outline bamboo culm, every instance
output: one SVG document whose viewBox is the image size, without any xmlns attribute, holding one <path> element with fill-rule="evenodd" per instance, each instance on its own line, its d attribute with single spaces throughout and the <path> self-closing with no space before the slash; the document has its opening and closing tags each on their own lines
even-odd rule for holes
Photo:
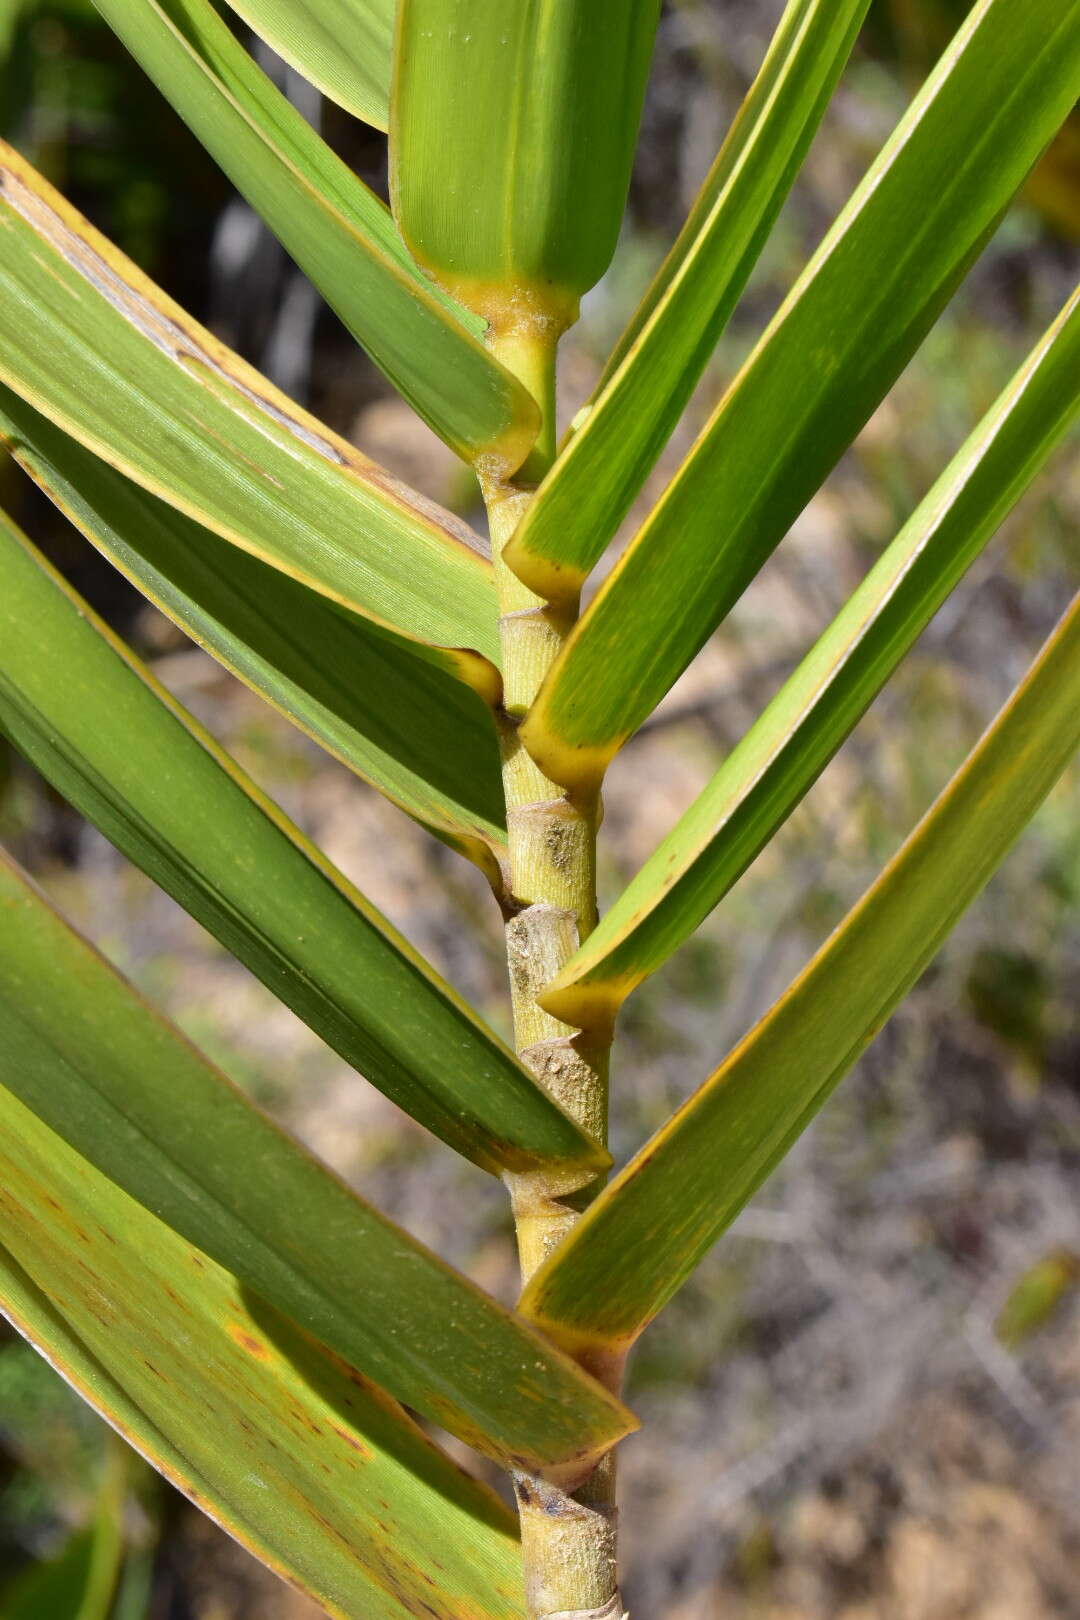
<svg viewBox="0 0 1080 1620">
<path fill-rule="evenodd" d="M 502 553 L 553 456 L 555 335 L 536 326 L 488 337 L 491 349 L 531 390 L 543 409 L 544 424 L 537 448 L 515 480 L 482 477 L 499 599 L 504 692 L 499 724 L 509 849 L 506 943 L 516 1049 L 526 1067 L 593 1136 L 606 1142 L 610 1030 L 584 1031 L 562 1023 L 538 1006 L 537 995 L 575 951 L 596 923 L 596 838 L 599 819 L 599 795 L 578 800 L 547 778 L 524 749 L 517 730 L 575 622 L 577 605 L 549 604 L 526 587 L 502 561 Z M 624 1620 L 617 1576 L 615 1462 L 611 1453 L 583 1480 L 560 1474 L 515 1476 L 529 1620 Z M 597 1181 L 582 1189 L 554 1170 L 505 1176 L 513 1207 L 523 1284 L 569 1231 L 600 1186 Z M 613 1359 L 587 1368 L 617 1394 L 622 1368 Z"/>
</svg>

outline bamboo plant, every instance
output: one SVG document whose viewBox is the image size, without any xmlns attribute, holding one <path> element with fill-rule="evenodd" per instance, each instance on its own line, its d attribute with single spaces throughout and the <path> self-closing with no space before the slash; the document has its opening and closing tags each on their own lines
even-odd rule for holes
<svg viewBox="0 0 1080 1620">
<path fill-rule="evenodd" d="M 1080 403 L 1080 293 L 1072 298 L 836 617 L 600 922 L 594 892 L 604 769 L 726 617 L 907 364 L 1080 92 L 1080 0 L 978 0 L 584 613 L 580 594 L 679 421 L 793 182 L 857 37 L 869 0 L 789 0 L 760 70 L 668 255 L 563 439 L 555 423 L 557 343 L 613 257 L 626 198 L 660 0 L 235 0 L 238 15 L 327 96 L 389 135 L 391 210 L 359 182 L 265 76 L 210 0 L 96 0 L 103 15 L 398 391 L 477 474 L 491 547 L 297 406 L 154 286 L 9 146 L 0 153 L 0 435 L 10 454 L 100 552 L 200 645 L 360 777 L 484 872 L 504 918 L 516 1052 L 509 1049 L 253 783 L 5 517 L 0 522 L 0 725 L 36 769 L 352 1066 L 454 1150 L 506 1182 L 519 1238 L 523 1294 L 510 1312 L 384 1217 L 275 1126 L 72 929 L 10 858 L 0 862 L 0 1301 L 14 1325 L 137 1450 L 268 1565 L 346 1620 L 618 1620 L 614 1447 L 636 1424 L 619 1395 L 627 1352 L 850 1070 L 1044 798 L 1080 741 L 1080 598 L 1072 604 L 1017 690 L 904 845 L 786 993 L 611 1181 L 605 1140 L 610 1046 L 622 1001 L 692 934 L 776 833 L 1075 420 Z M 448 1458 L 406 1406 L 511 1471 L 519 1514 Z"/>
</svg>

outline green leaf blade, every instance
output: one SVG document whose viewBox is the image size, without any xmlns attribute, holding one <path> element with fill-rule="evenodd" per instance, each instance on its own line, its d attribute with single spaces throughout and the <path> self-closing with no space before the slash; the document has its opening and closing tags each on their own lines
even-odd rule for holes
<svg viewBox="0 0 1080 1620">
<path fill-rule="evenodd" d="M 559 1109 L 480 1020 L 247 779 L 201 727 L 166 693 L 6 521 L 0 518 L 0 725 L 14 743 L 121 851 L 145 870 L 340 1054 L 406 1111 L 467 1157 L 491 1171 L 566 1159 L 584 1181 L 607 1156 Z"/>
<path fill-rule="evenodd" d="M 99 1175 L 1 1088 L 0 1198 L 8 1243 L 0 1249 L 0 1310 L 70 1384 L 159 1471 L 266 1564 L 342 1620 L 423 1620 L 432 1594 L 451 1620 L 517 1620 L 521 1613 L 520 1561 L 509 1517 L 494 1496 L 451 1464 L 386 1396 L 279 1322 L 269 1337 L 264 1310 L 255 1312 L 235 1280 Z"/>
<path fill-rule="evenodd" d="M 953 925 L 991 875 L 1080 746 L 1080 603 L 1077 597 L 1017 691 L 892 861 L 791 987 L 716 1071 L 602 1193 L 554 1256 L 532 1277 L 520 1307 L 562 1342 L 576 1346 L 631 1342 L 668 1300 L 805 1128 L 934 956 Z"/>
<path fill-rule="evenodd" d="M 102 1178 L 171 1227 L 160 1242 L 179 1234 L 366 1375 L 467 1442 L 503 1460 L 575 1460 L 604 1450 L 633 1424 L 623 1407 L 539 1336 L 351 1192 L 260 1112 L 147 1004 L 71 929 L 6 857 L 0 866 L 0 1107 L 12 1124 L 12 1142 L 32 1133 L 23 1109 L 70 1144 L 78 1176 L 99 1194 Z M 42 1192 L 70 1210 L 75 1193 L 42 1175 Z M 21 1263 L 27 1263 L 6 1228 L 4 1237 Z M 128 1214 L 133 1233 L 146 1223 Z"/>
<path fill-rule="evenodd" d="M 586 576 L 614 534 L 681 415 L 743 289 L 831 97 L 867 9 L 868 0 L 790 0 L 768 54 L 676 242 L 609 361 L 581 425 L 576 428 L 503 552 L 505 561 L 528 586 L 549 600 L 577 596 Z"/>
<path fill-rule="evenodd" d="M 732 606 L 905 366 L 1080 91 L 1080 6 L 1052 0 L 978 0 L 953 43 L 903 119 L 725 397 L 661 501 L 601 588 L 560 655 L 521 733 L 527 748 L 550 778 L 575 789 L 596 783 L 619 746 L 653 708 Z"/>
<path fill-rule="evenodd" d="M 387 129 L 393 34 L 394 0 L 229 0 L 233 10 L 288 63 L 337 104 L 364 121 L 382 130 Z"/>
<path fill-rule="evenodd" d="M 560 330 L 575 320 L 579 298 L 604 272 L 614 250 L 626 196 L 659 7 L 658 0 L 543 0 L 531 5 L 506 5 L 503 0 L 400 0 L 391 111 L 391 192 L 395 217 L 416 259 L 461 302 L 484 315 L 498 332 L 528 324 Z"/>
<path fill-rule="evenodd" d="M 441 647 L 444 665 L 491 697 L 498 693 L 496 611 L 490 569 L 470 531 L 409 492 L 295 405 L 185 314 L 92 228 L 10 148 L 0 144 L 0 380 L 96 454 L 218 535 L 397 635 Z"/>
<path fill-rule="evenodd" d="M 538 430 L 538 413 L 530 396 L 481 345 L 482 324 L 436 291 L 411 260 L 382 202 L 354 176 L 251 60 L 207 0 L 95 0 L 109 24 L 275 234 L 393 384 L 435 430 L 467 461 L 483 458 L 512 472 L 526 457 Z"/>
<path fill-rule="evenodd" d="M 1000 523 L 1075 422 L 1080 411 L 1080 296 L 1077 292 L 842 610 L 674 828 L 664 839 L 542 998 L 546 1008 L 571 1024 L 608 1023 L 626 996 L 678 948 L 731 888 L 801 799 Z"/>
<path fill-rule="evenodd" d="M 220 662 L 342 762 L 480 868 L 501 892 L 506 836 L 499 758 L 492 712 L 476 694 L 433 661 L 421 645 L 382 636 L 363 618 L 340 611 L 325 598 L 235 547 L 223 546 L 215 535 L 119 474 L 0 384 L 0 443 L 80 531 L 148 598 Z"/>
</svg>

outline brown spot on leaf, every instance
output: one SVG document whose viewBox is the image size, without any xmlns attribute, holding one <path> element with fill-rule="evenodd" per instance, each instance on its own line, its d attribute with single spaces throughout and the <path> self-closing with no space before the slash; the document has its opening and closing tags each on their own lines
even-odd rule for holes
<svg viewBox="0 0 1080 1620">
<path fill-rule="evenodd" d="M 254 1358 L 259 1360 L 266 1361 L 270 1359 L 269 1352 L 265 1344 L 244 1327 L 230 1322 L 228 1326 L 229 1335 L 239 1347 Z"/>
<path fill-rule="evenodd" d="M 331 1425 L 332 1430 L 352 1449 L 369 1458 L 371 1454 L 369 1449 L 354 1435 L 348 1431 L 336 1425 Z"/>
</svg>

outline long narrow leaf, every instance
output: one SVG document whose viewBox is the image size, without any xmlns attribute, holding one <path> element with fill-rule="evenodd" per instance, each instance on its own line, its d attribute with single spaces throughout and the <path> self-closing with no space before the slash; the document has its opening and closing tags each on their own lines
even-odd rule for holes
<svg viewBox="0 0 1080 1620">
<path fill-rule="evenodd" d="M 430 1620 L 433 1603 L 447 1620 L 520 1620 L 520 1559 L 509 1516 L 494 1496 L 451 1464 L 386 1395 L 278 1320 L 269 1335 L 265 1314 L 229 1276 L 94 1170 L 8 1093 L 0 1089 L 0 1204 L 5 1242 L 0 1249 L 0 1309 L 76 1390 L 167 1478 L 279 1575 L 307 1592 L 339 1620 Z M 60 1620 L 40 1608 L 34 1620 Z"/>
<path fill-rule="evenodd" d="M 566 1343 L 630 1342 L 662 1307 L 800 1134 L 929 963 L 959 917 L 992 874 L 1080 745 L 1080 603 L 1078 596 L 1025 679 L 901 850 L 796 981 L 724 1063 L 613 1181 L 525 1290 L 521 1307 Z"/>
<path fill-rule="evenodd" d="M 264 1116 L 70 929 L 11 861 L 0 859 L 0 1098 L 8 1118 L 20 1119 L 15 1097 L 85 1158 L 80 1177 L 97 1186 L 98 1171 L 392 1394 L 485 1451 L 500 1457 L 552 1462 L 604 1450 L 633 1424 L 624 1408 L 528 1327 L 359 1199 Z M 59 1177 L 42 1185 L 70 1213 L 72 1200 Z"/>
<path fill-rule="evenodd" d="M 904 367 L 989 235 L 1032 164 L 1080 93 L 1080 3 L 1076 0 L 977 0 L 955 40 L 892 136 L 712 418 L 662 500 L 613 571 L 573 633 L 522 730 L 523 741 L 550 777 L 571 786 L 597 781 L 613 753 L 652 709 L 732 606 Z"/>
<path fill-rule="evenodd" d="M 383 203 L 351 173 L 248 56 L 208 0 L 95 0 L 99 10 L 166 96 L 392 382 L 442 437 L 467 459 L 499 463 L 510 473 L 524 460 L 538 431 L 538 411 L 527 392 L 481 345 L 482 323 L 439 293 L 414 265 Z"/>
<path fill-rule="evenodd" d="M 578 953 L 543 995 L 544 1005 L 572 1024 L 608 1022 L 625 996 L 672 953 L 719 902 L 801 798 L 1080 413 L 1080 295 L 1078 291 L 847 604 L 693 804 L 661 843 Z"/>
<path fill-rule="evenodd" d="M 0 442 L 98 549 L 184 631 L 333 754 L 439 836 L 475 861 L 499 890 L 505 854 L 505 817 L 493 712 L 469 688 L 417 652 L 417 645 L 381 635 L 371 624 L 235 547 L 223 546 L 214 534 L 119 474 L 0 384 Z"/>
<path fill-rule="evenodd" d="M 566 1157 L 586 1179 L 603 1156 L 450 989 L 251 782 L 186 711 L 172 699 L 5 519 L 0 518 L 0 726 L 27 757 L 126 854 L 169 892 L 336 1050 L 404 1109 L 469 1158 L 494 1172 Z"/>
<path fill-rule="evenodd" d="M 364 121 L 383 130 L 387 128 L 395 0 L 230 0 L 233 9 L 285 60 L 334 101 Z"/>
<path fill-rule="evenodd" d="M 141 484 L 219 535 L 395 633 L 443 647 L 476 649 L 432 655 L 490 696 L 498 691 L 492 660 L 497 654 L 496 613 L 489 565 L 473 547 L 471 532 L 401 489 L 390 477 L 294 405 L 170 301 L 94 230 L 10 148 L 0 143 L 0 379 L 64 430 Z"/>
<path fill-rule="evenodd" d="M 658 0 L 538 0 L 529 4 L 499 0 L 399 0 L 391 120 L 391 191 L 395 217 L 417 260 L 463 303 L 485 315 L 498 331 L 523 329 L 531 319 L 560 330 L 576 317 L 579 296 L 599 279 L 613 254 L 623 212 L 659 7 Z"/>
<path fill-rule="evenodd" d="M 505 560 L 527 584 L 546 598 L 573 597 L 619 525 L 683 411 L 724 328 L 795 177 L 851 49 L 870 0 L 790 0 L 772 46 L 680 234 L 622 339 L 579 425 L 538 492 L 504 551 Z"/>
</svg>

